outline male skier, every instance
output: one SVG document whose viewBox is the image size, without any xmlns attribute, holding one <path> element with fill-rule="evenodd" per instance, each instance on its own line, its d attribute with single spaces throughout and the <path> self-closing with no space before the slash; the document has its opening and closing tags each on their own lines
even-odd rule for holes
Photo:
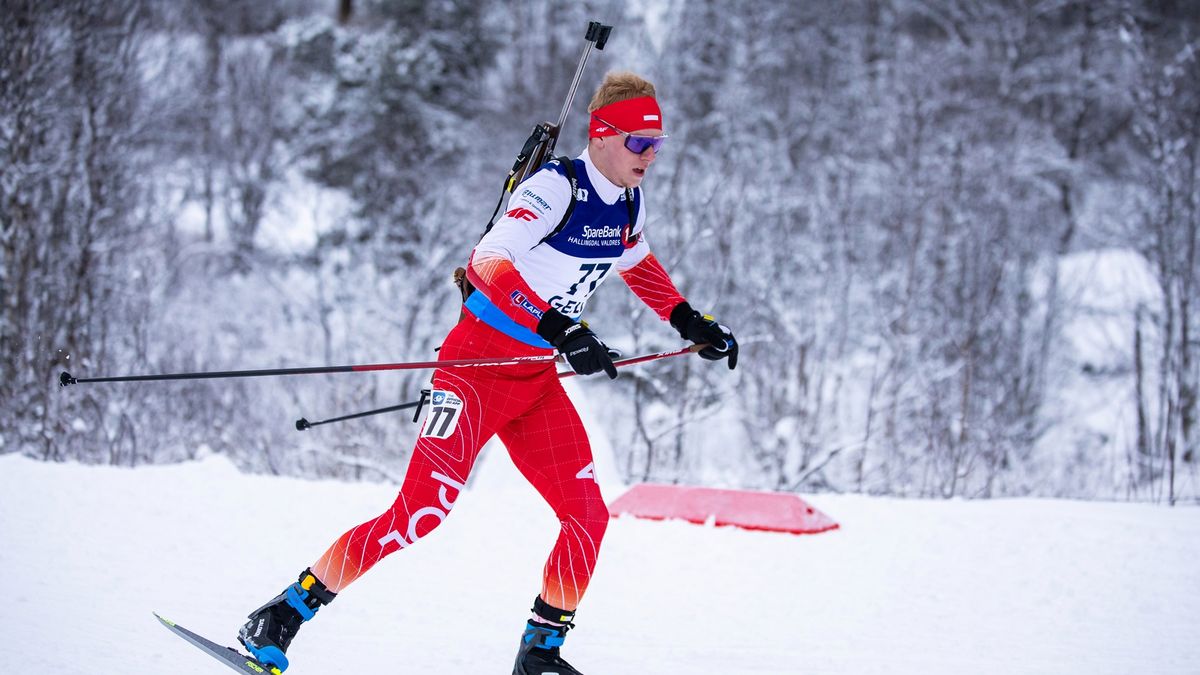
<svg viewBox="0 0 1200 675">
<path fill-rule="evenodd" d="M 589 143 L 572 165 L 578 182 L 574 209 L 562 230 L 556 228 L 572 199 L 567 168 L 552 160 L 517 187 L 505 213 L 474 248 L 466 273 L 475 290 L 465 301 L 463 316 L 440 348 L 439 360 L 561 353 L 576 373 L 618 376 L 607 347 L 579 318 L 590 295 L 611 272 L 616 271 L 635 294 L 685 338 L 708 346 L 699 353 L 708 360 L 727 358 L 730 370 L 736 366 L 738 346 L 731 331 L 689 306 L 651 251 L 642 232 L 646 217 L 639 185 L 666 140 L 653 84 L 632 73 L 609 73 L 590 102 Z M 562 526 L 544 570 L 544 581 L 523 634 L 513 675 L 581 675 L 558 653 L 591 577 L 610 514 L 589 468 L 593 460 L 585 429 L 560 383 L 553 362 L 539 361 L 513 366 L 435 370 L 430 407 L 397 498 L 385 513 L 346 532 L 284 592 L 250 614 L 238 638 L 259 661 L 286 669 L 285 651 L 302 623 L 385 556 L 415 543 L 446 519 L 485 442 L 498 434 L 519 470 L 552 507 Z"/>
</svg>

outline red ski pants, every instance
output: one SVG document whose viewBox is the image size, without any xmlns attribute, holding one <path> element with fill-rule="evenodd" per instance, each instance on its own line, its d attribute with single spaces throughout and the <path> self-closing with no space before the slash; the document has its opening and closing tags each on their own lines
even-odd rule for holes
<svg viewBox="0 0 1200 675">
<path fill-rule="evenodd" d="M 542 600 L 565 611 L 577 608 L 593 571 L 609 516 L 594 475 L 590 445 L 580 418 L 562 387 L 553 362 L 536 362 L 514 366 L 440 369 L 434 373 L 432 398 L 402 486 L 394 503 L 384 513 L 346 532 L 312 565 L 312 571 L 331 591 L 340 592 L 386 555 L 407 548 L 439 526 L 449 514 L 485 442 L 497 434 L 507 448 L 517 468 L 551 506 L 562 528 L 544 569 Z M 541 354 L 547 352 L 511 339 L 467 313 L 444 341 L 439 360 Z"/>
</svg>

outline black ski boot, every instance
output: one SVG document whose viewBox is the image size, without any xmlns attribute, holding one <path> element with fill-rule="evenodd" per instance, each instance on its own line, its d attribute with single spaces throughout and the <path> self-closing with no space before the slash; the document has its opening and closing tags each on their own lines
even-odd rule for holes
<svg viewBox="0 0 1200 675">
<path fill-rule="evenodd" d="M 249 615 L 249 620 L 239 630 L 238 639 L 260 663 L 276 667 L 281 671 L 288 669 L 288 661 L 285 652 L 302 623 L 312 618 L 320 607 L 332 601 L 337 594 L 330 591 L 312 573 L 309 568 L 300 574 L 298 582 L 291 585 L 282 593 Z"/>
<path fill-rule="evenodd" d="M 533 618 L 527 624 L 514 666 L 513 675 L 583 675 L 559 656 L 559 650 L 565 639 L 566 632 L 575 626 L 571 622 L 576 612 L 557 609 L 543 601 L 539 596 L 535 600 L 532 610 L 535 616 L 553 623 L 544 623 Z"/>
</svg>

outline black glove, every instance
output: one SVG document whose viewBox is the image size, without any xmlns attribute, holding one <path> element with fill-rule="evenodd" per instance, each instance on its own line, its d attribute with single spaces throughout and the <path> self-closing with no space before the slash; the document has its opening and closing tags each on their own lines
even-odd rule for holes
<svg viewBox="0 0 1200 675">
<path fill-rule="evenodd" d="M 738 345 L 731 331 L 726 327 L 719 324 L 710 316 L 701 314 L 684 301 L 673 309 L 670 316 L 670 323 L 678 331 L 682 338 L 690 340 L 697 344 L 708 344 L 709 346 L 699 351 L 699 355 L 708 360 L 717 360 L 728 357 L 728 366 L 730 370 L 736 368 L 738 353 Z"/>
<path fill-rule="evenodd" d="M 588 327 L 569 318 L 554 308 L 550 308 L 544 314 L 537 326 L 537 334 L 552 344 L 564 355 L 574 372 L 580 375 L 589 375 L 603 370 L 612 379 L 617 379 L 618 373 L 609 350 Z"/>
</svg>

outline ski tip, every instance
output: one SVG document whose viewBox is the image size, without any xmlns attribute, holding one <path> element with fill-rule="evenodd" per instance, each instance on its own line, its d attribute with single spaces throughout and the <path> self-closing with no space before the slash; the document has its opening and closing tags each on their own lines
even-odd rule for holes
<svg viewBox="0 0 1200 675">
<path fill-rule="evenodd" d="M 174 627 L 176 624 L 172 621 L 163 617 L 153 610 L 152 613 L 159 622 L 166 626 L 170 627 Z"/>
</svg>

